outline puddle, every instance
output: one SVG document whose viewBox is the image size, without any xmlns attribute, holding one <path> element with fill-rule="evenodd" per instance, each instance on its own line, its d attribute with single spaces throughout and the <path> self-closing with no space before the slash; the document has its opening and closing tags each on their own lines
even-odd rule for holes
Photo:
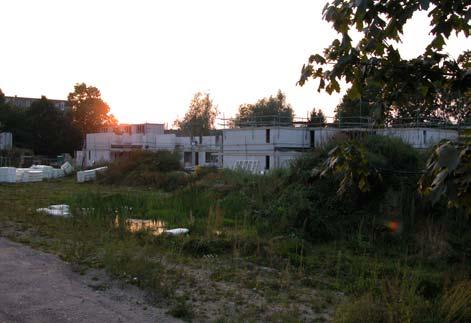
<svg viewBox="0 0 471 323">
<path fill-rule="evenodd" d="M 152 220 L 134 219 L 126 219 L 125 222 L 128 230 L 133 233 L 141 231 L 150 231 L 153 235 L 157 236 L 163 234 L 166 230 L 166 222 L 159 220 Z M 119 220 L 117 216 L 115 219 L 115 226 L 118 227 L 119 225 Z"/>
</svg>

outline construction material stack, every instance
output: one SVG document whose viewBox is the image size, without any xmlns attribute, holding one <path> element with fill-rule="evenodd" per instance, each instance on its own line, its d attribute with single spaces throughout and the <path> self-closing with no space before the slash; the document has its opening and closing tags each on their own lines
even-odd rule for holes
<svg viewBox="0 0 471 323">
<path fill-rule="evenodd" d="M 0 167 L 0 184 L 1 182 L 8 183 L 15 183 L 16 181 L 16 168 L 12 167 Z"/>
<path fill-rule="evenodd" d="M 42 171 L 43 175 L 43 179 L 53 179 L 57 178 L 64 177 L 64 171 L 61 169 L 57 169 L 47 165 L 33 165 L 31 168 L 31 169 L 38 170 Z"/>
<path fill-rule="evenodd" d="M 65 162 L 65 163 L 61 165 L 61 168 L 63 172 L 67 175 L 71 174 L 74 170 L 73 166 L 68 162 Z"/>
<path fill-rule="evenodd" d="M 77 172 L 77 182 L 81 183 L 95 180 L 96 178 L 97 173 L 100 173 L 104 172 L 109 168 L 105 166 L 106 167 L 101 167 L 99 168 L 82 171 Z"/>
<path fill-rule="evenodd" d="M 34 170 L 30 168 L 17 168 L 16 171 L 16 182 L 20 183 L 24 183 L 39 182 L 43 180 L 43 172 L 40 170 Z"/>
<path fill-rule="evenodd" d="M 34 165 L 30 168 L 0 167 L 0 183 L 20 183 L 39 182 L 45 179 L 55 179 L 63 177 L 67 174 L 73 173 L 73 167 L 67 162 L 60 167 L 62 168 L 54 168 L 50 166 L 46 165 Z"/>
</svg>

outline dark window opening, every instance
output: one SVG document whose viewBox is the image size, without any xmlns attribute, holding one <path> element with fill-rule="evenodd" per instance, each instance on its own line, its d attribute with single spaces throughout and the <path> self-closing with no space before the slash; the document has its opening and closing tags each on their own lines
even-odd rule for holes
<svg viewBox="0 0 471 323">
<path fill-rule="evenodd" d="M 425 145 L 427 143 L 426 132 L 424 129 L 423 134 L 423 141 Z"/>
<path fill-rule="evenodd" d="M 310 132 L 310 147 L 313 148 L 315 147 L 315 132 L 316 131 L 312 130 Z"/>
<path fill-rule="evenodd" d="M 199 143 L 201 146 L 203 139 L 203 138 L 200 134 L 199 139 Z"/>
<path fill-rule="evenodd" d="M 199 152 L 195 152 L 195 166 L 198 166 L 199 164 Z"/>
<path fill-rule="evenodd" d="M 270 129 L 266 129 L 266 143 L 270 143 Z"/>
<path fill-rule="evenodd" d="M 185 164 L 193 162 L 192 161 L 192 153 L 190 152 L 184 152 L 184 162 Z"/>
<path fill-rule="evenodd" d="M 207 163 L 211 163 L 212 161 L 212 154 L 210 152 L 206 152 L 205 155 L 205 162 Z"/>
<path fill-rule="evenodd" d="M 269 170 L 270 168 L 270 156 L 265 156 L 265 170 Z"/>
</svg>

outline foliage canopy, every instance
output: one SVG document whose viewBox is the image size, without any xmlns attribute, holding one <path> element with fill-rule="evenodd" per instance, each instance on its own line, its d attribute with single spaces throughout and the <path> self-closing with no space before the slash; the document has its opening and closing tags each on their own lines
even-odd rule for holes
<svg viewBox="0 0 471 323">
<path fill-rule="evenodd" d="M 182 120 L 176 120 L 175 124 L 185 135 L 196 136 L 208 135 L 215 127 L 215 121 L 217 114 L 217 106 L 213 102 L 208 93 L 204 94 L 201 92 L 197 92 L 194 96 L 190 103 L 189 109 Z"/>
<path fill-rule="evenodd" d="M 72 153 L 80 147 L 80 136 L 76 127 L 72 124 L 70 111 L 57 109 L 47 98 L 43 96 L 27 108 L 15 107 L 4 102 L 0 104 L 0 131 L 7 131 L 13 134 L 13 142 L 15 147 L 31 149 L 37 154 L 47 155 L 51 156 L 66 152 Z"/>
<path fill-rule="evenodd" d="M 460 121 L 466 119 L 470 113 L 470 93 L 471 85 L 470 52 L 465 52 L 455 60 L 443 52 L 446 42 L 452 33 L 469 36 L 470 28 L 471 8 L 468 0 L 430 0 L 412 1 L 390 0 L 334 0 L 327 3 L 323 11 L 325 20 L 332 24 L 339 36 L 320 54 L 310 55 L 308 63 L 303 66 L 298 84 L 303 85 L 311 78 L 319 80 L 319 91 L 326 90 L 329 94 L 340 91 L 340 82 L 345 81 L 351 85 L 348 91 L 349 98 L 353 100 L 363 99 L 369 102 L 378 112 L 382 119 L 391 118 L 398 115 L 408 117 L 417 115 L 418 108 L 420 115 L 430 115 L 440 117 L 451 117 Z M 432 40 L 422 55 L 410 60 L 402 58 L 396 44 L 400 42 L 403 32 L 403 26 L 411 19 L 415 12 L 426 11 L 430 20 Z M 351 36 L 353 32 L 359 33 L 360 41 L 354 45 Z"/>
<path fill-rule="evenodd" d="M 274 97 L 272 95 L 267 98 L 263 98 L 259 100 L 254 104 L 244 104 L 240 105 L 233 126 L 240 127 L 262 125 L 264 126 L 269 125 L 291 125 L 294 114 L 292 107 L 286 100 L 286 96 L 280 89 Z"/>
<path fill-rule="evenodd" d="M 114 116 L 110 113 L 110 109 L 107 103 L 105 103 L 101 97 L 101 93 L 95 86 L 88 86 L 84 83 L 74 85 L 74 92 L 69 93 L 68 98 L 72 111 L 72 122 L 79 130 L 83 138 L 88 133 L 98 132 L 104 127 L 114 126 L 118 123 Z"/>
</svg>

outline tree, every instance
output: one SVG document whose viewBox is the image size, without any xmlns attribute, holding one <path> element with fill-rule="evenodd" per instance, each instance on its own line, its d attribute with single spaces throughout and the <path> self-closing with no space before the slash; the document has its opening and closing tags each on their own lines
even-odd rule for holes
<svg viewBox="0 0 471 323">
<path fill-rule="evenodd" d="M 67 113 L 58 109 L 43 95 L 40 100 L 33 102 L 26 114 L 26 119 L 22 122 L 27 124 L 31 132 L 31 140 L 28 146 L 37 154 L 54 156 L 60 153 L 67 152 L 71 153 L 78 147 L 80 143 L 77 129 L 71 123 L 71 119 Z"/>
<path fill-rule="evenodd" d="M 116 118 L 110 113 L 110 109 L 107 103 L 105 103 L 101 97 L 100 91 L 95 86 L 87 86 L 85 83 L 75 84 L 74 91 L 75 92 L 69 93 L 68 98 L 72 111 L 72 122 L 79 130 L 83 139 L 87 133 L 99 132 L 104 127 L 115 126 L 117 122 Z"/>
<path fill-rule="evenodd" d="M 58 142 L 60 142 L 63 134 L 61 121 L 61 111 L 57 110 L 51 102 L 43 95 L 40 100 L 33 102 L 30 107 L 27 120 L 30 125 L 32 132 L 32 143 L 31 147 L 36 154 L 53 155 L 57 150 Z"/>
<path fill-rule="evenodd" d="M 291 105 L 286 102 L 286 96 L 280 89 L 275 96 L 272 96 L 258 100 L 255 104 L 244 104 L 240 106 L 234 122 L 233 126 L 237 127 L 256 126 L 279 125 L 291 125 L 292 123 L 294 114 Z"/>
<path fill-rule="evenodd" d="M 215 127 L 215 121 L 217 114 L 217 106 L 213 102 L 208 93 L 197 92 L 194 96 L 190 103 L 189 109 L 182 120 L 176 120 L 174 124 L 185 134 L 192 136 L 197 136 L 208 135 Z"/>
<path fill-rule="evenodd" d="M 3 105 L 5 102 L 5 96 L 2 90 L 0 88 L 0 105 Z"/>
<path fill-rule="evenodd" d="M 469 113 L 470 106 L 465 94 L 471 87 L 471 73 L 469 65 L 469 52 L 465 52 L 456 61 L 442 52 L 447 40 L 452 32 L 469 36 L 469 21 L 471 14 L 468 0 L 430 0 L 412 1 L 390 0 L 352 0 L 344 1 L 337 0 L 327 3 L 324 9 L 324 19 L 331 23 L 340 36 L 331 43 L 322 54 L 311 55 L 307 64 L 303 66 L 298 84 L 302 86 L 310 78 L 319 80 L 319 91 L 324 90 L 330 93 L 340 91 L 340 81 L 346 81 L 350 86 L 348 93 L 350 100 L 361 100 L 368 88 L 376 90 L 376 94 L 369 96 L 368 102 L 382 108 L 381 114 L 384 120 L 396 117 L 410 117 L 419 115 L 452 118 L 463 121 Z M 401 39 L 404 24 L 418 11 L 427 11 L 431 20 L 431 33 L 434 37 L 422 55 L 410 60 L 403 59 L 395 46 Z M 355 28 L 361 37 L 358 44 L 353 44 L 350 34 Z"/>
<path fill-rule="evenodd" d="M 19 108 L 13 107 L 0 98 L 0 100 L 4 102 L 0 104 L 0 131 L 10 132 L 13 134 L 15 146 L 22 148 L 31 148 L 31 143 L 32 137 L 31 128 L 27 116 L 28 110 L 23 108 Z"/>
<path fill-rule="evenodd" d="M 321 109 L 318 109 L 317 112 L 315 108 L 311 111 L 310 115 L 309 122 L 314 125 L 319 126 L 324 126 L 326 123 L 326 118 L 323 113 Z"/>
<path fill-rule="evenodd" d="M 2 104 L 2 93 L 0 89 L 0 131 L 7 131 L 13 134 L 15 146 L 21 148 L 32 149 L 35 153 L 40 154 L 53 156 L 63 152 L 73 153 L 80 145 L 81 138 L 77 128 L 73 125 L 71 111 L 63 111 L 56 108 L 46 97 L 42 96 L 40 100 L 33 102 L 31 106 L 27 108 L 15 107 L 3 102 Z"/>
</svg>

